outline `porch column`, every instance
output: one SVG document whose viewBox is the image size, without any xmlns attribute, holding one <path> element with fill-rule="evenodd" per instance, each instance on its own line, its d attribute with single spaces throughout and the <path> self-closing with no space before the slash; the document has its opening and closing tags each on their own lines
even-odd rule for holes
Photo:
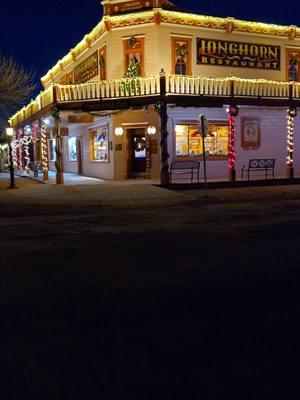
<svg viewBox="0 0 300 400">
<path fill-rule="evenodd" d="M 43 119 L 42 118 L 41 127 L 41 151 L 43 178 L 43 180 L 47 180 L 49 179 L 48 172 L 48 160 L 47 141 L 47 130 L 46 125 Z"/>
<path fill-rule="evenodd" d="M 56 159 L 55 163 L 56 171 L 56 184 L 64 184 L 63 166 L 62 153 L 62 143 L 59 124 L 60 116 L 59 110 L 56 106 L 51 110 L 52 114 L 53 119 L 54 117 L 55 127 L 56 151 Z"/>
<path fill-rule="evenodd" d="M 293 161 L 294 143 L 294 118 L 296 117 L 297 113 L 297 112 L 296 108 L 291 106 L 287 111 L 287 155 L 286 164 L 287 166 L 286 171 L 286 175 L 288 179 L 292 179 L 294 176 L 294 165 Z"/>
<path fill-rule="evenodd" d="M 166 78 L 163 69 L 160 74 L 160 92 L 161 98 L 155 105 L 156 110 L 160 116 L 161 140 L 160 138 L 161 156 L 161 162 L 160 181 L 162 185 L 169 185 L 169 180 L 168 157 L 169 159 L 167 140 L 168 135 L 167 128 L 168 115 L 167 112 L 167 105 L 165 100 L 166 88 Z"/>
<path fill-rule="evenodd" d="M 38 178 L 38 174 L 37 163 L 36 164 L 37 158 L 37 151 L 36 147 L 37 137 L 36 123 L 34 122 L 33 122 L 31 127 L 32 133 L 32 145 L 33 169 L 34 177 L 37 178 Z"/>
<path fill-rule="evenodd" d="M 30 141 L 29 132 L 25 131 L 23 139 L 24 148 L 25 170 L 25 174 L 28 175 L 30 174 L 30 168 L 29 163 L 30 165 L 29 149 L 29 145 Z"/>
<path fill-rule="evenodd" d="M 238 114 L 238 107 L 235 105 L 230 105 L 228 109 L 227 110 L 228 114 L 229 130 L 228 153 L 228 178 L 229 182 L 235 182 L 236 178 L 235 161 L 236 163 L 235 154 L 235 118 Z"/>
<path fill-rule="evenodd" d="M 23 171 L 23 165 L 22 148 L 22 129 L 18 129 L 17 134 L 18 146 L 17 153 L 18 163 L 18 167 L 19 173 L 22 173 Z"/>
</svg>

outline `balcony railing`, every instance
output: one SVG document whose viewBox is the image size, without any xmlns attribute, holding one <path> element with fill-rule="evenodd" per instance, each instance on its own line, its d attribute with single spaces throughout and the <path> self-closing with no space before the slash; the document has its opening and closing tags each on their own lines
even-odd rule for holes
<svg viewBox="0 0 300 400">
<path fill-rule="evenodd" d="M 76 102 L 101 101 L 118 99 L 158 97 L 162 95 L 171 96 L 204 96 L 228 98 L 235 98 L 238 103 L 238 98 L 251 98 L 287 100 L 300 100 L 300 83 L 273 81 L 261 79 L 243 79 L 235 77 L 221 78 L 214 78 L 194 76 L 170 75 L 164 74 L 155 76 L 103 81 L 96 81 L 79 84 L 66 85 L 54 84 L 37 96 L 36 100 L 31 101 L 28 105 L 14 115 L 10 121 L 12 126 L 18 125 L 32 117 L 40 111 L 54 104 L 60 104 Z"/>
</svg>

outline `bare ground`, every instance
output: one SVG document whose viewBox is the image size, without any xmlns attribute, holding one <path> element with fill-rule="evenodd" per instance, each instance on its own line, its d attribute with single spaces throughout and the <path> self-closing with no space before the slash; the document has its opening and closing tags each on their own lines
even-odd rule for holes
<svg viewBox="0 0 300 400">
<path fill-rule="evenodd" d="M 1 249 L 0 287 L 1 325 L 0 344 L 1 375 L 0 382 L 3 399 L 119 399 L 190 398 L 219 399 L 232 397 L 242 399 L 297 398 L 298 388 L 300 313 L 299 282 L 300 186 L 276 187 L 210 191 L 208 200 L 204 200 L 202 191 L 189 191 L 189 197 L 176 203 L 105 206 L 101 203 L 64 205 L 53 201 L 48 204 L 12 203 L 2 187 L 0 191 L 0 237 Z"/>
</svg>

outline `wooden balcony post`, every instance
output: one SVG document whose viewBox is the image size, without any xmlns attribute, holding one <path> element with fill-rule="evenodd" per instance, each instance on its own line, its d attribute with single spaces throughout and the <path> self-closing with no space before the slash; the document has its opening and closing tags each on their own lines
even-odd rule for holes
<svg viewBox="0 0 300 400">
<path fill-rule="evenodd" d="M 166 79 L 165 75 L 164 70 L 161 70 L 160 77 L 160 99 L 155 105 L 156 110 L 160 116 L 161 140 L 160 138 L 161 154 L 161 165 L 160 180 L 162 185 L 169 185 L 169 173 L 168 158 L 169 158 L 167 142 L 168 135 L 167 126 L 168 117 L 167 110 L 167 104 L 165 99 L 166 89 Z"/>
<path fill-rule="evenodd" d="M 59 114 L 59 110 L 57 107 L 53 107 L 52 110 L 52 117 L 54 118 L 55 124 L 55 128 L 56 148 L 56 160 L 55 164 L 56 170 L 56 184 L 64 184 L 63 166 L 62 153 L 62 143 L 59 124 L 60 115 Z"/>
</svg>

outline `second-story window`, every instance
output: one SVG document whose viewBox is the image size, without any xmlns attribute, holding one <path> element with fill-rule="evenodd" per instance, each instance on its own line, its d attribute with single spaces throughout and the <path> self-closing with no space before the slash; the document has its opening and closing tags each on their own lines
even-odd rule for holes
<svg viewBox="0 0 300 400">
<path fill-rule="evenodd" d="M 130 77 L 140 76 L 144 76 L 144 38 L 139 38 L 132 36 L 131 38 L 124 40 L 124 55 L 125 63 L 124 67 L 125 71 L 124 70 L 124 75 Z"/>
<path fill-rule="evenodd" d="M 106 64 L 107 66 L 106 57 L 106 46 L 104 46 L 99 49 L 99 66 L 100 76 L 100 80 L 105 80 L 107 79 L 106 74 Z"/>
<path fill-rule="evenodd" d="M 191 39 L 179 38 L 172 38 L 172 73 L 183 75 L 187 75 L 191 74 Z"/>
<path fill-rule="evenodd" d="M 288 82 L 289 81 L 300 81 L 300 49 L 287 49 L 286 54 L 287 77 Z"/>
</svg>

